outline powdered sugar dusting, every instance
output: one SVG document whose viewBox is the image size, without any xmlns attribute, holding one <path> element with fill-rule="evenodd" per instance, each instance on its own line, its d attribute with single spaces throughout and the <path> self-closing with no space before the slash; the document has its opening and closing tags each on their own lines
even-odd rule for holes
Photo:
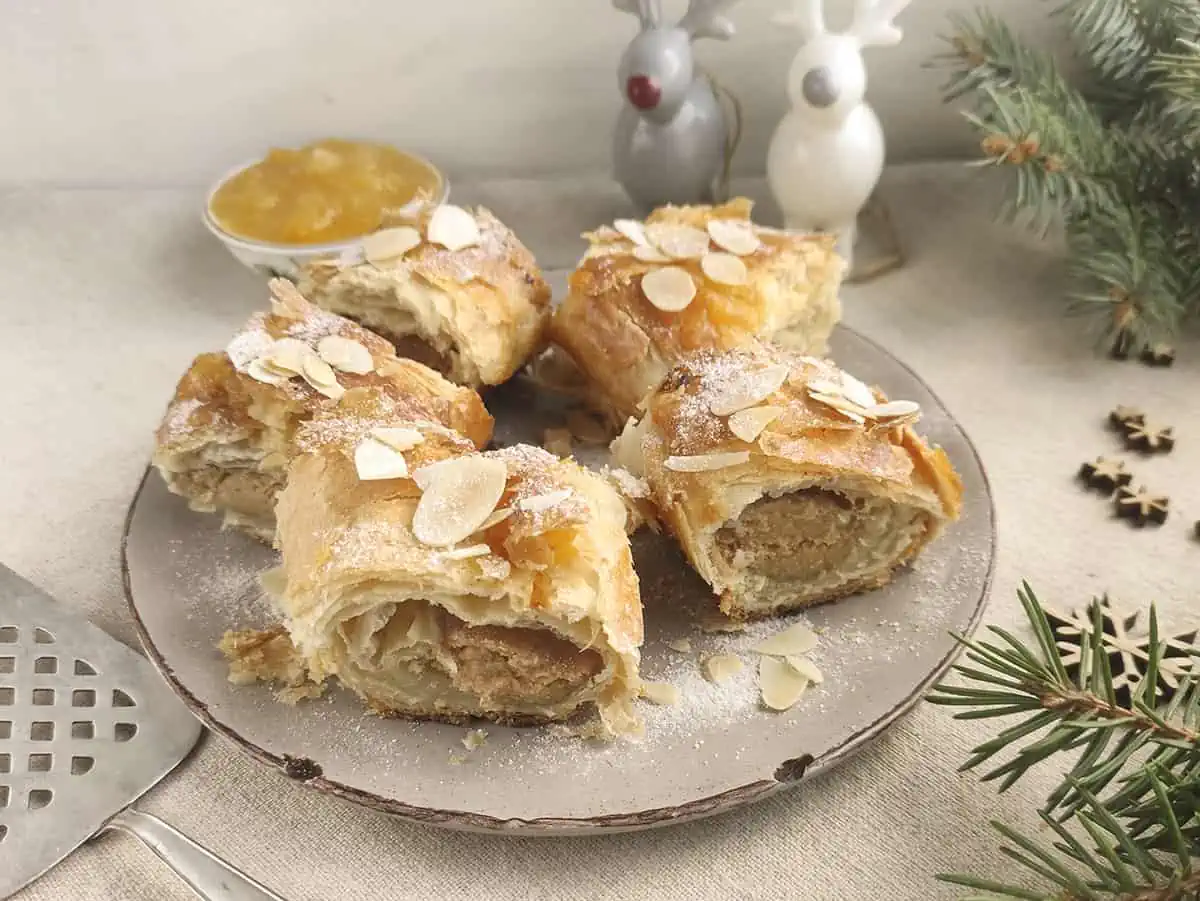
<svg viewBox="0 0 1200 901">
<path fill-rule="evenodd" d="M 266 330 L 266 313 L 256 313 L 226 346 L 226 354 L 239 372 L 245 372 L 248 365 L 268 352 L 276 341 Z"/>
</svg>

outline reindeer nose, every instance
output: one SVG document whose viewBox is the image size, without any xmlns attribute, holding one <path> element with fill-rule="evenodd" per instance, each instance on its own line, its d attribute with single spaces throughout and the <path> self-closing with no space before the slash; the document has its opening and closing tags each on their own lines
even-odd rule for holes
<svg viewBox="0 0 1200 901">
<path fill-rule="evenodd" d="M 626 94 L 631 103 L 638 109 L 645 110 L 653 109 L 659 102 L 662 92 L 656 80 L 648 76 L 637 75 L 629 78 L 626 87 Z"/>
<path fill-rule="evenodd" d="M 814 107 L 821 108 L 827 108 L 834 105 L 840 96 L 832 73 L 829 68 L 823 66 L 811 69 L 805 75 L 802 81 L 802 89 L 805 100 Z"/>
</svg>

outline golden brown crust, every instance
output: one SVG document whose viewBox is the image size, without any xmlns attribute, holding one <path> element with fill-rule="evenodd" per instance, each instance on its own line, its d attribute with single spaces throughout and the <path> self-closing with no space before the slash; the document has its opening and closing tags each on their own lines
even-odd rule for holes
<svg viewBox="0 0 1200 901">
<path fill-rule="evenodd" d="M 509 379 L 543 345 L 552 294 L 531 252 L 488 210 L 480 207 L 473 211 L 482 238 L 478 244 L 455 251 L 426 241 L 402 256 L 383 261 L 343 263 L 333 259 L 319 260 L 304 267 L 298 286 L 320 307 L 350 317 L 385 336 L 403 353 L 411 353 L 459 383 L 476 387 L 499 384 Z M 412 224 L 424 235 L 431 211 Z"/>
<path fill-rule="evenodd" d="M 477 556 L 456 557 L 450 549 L 424 546 L 410 527 L 422 493 L 412 478 L 360 482 L 355 471 L 350 443 L 340 439 L 320 445 L 312 436 L 316 422 L 301 435 L 307 452 L 296 459 L 279 505 L 279 540 L 287 586 L 278 599 L 296 644 L 309 655 L 313 671 L 336 675 L 378 712 L 437 719 L 479 716 L 496 721 L 544 721 L 568 719 L 582 705 L 595 702 L 620 732 L 638 688 L 637 665 L 642 632 L 640 596 L 624 526 L 624 509 L 618 496 L 601 478 L 535 447 L 517 446 L 482 455 L 504 461 L 508 479 L 497 509 L 514 508 L 515 513 L 466 539 L 459 546 L 487 549 Z M 512 668 L 494 683 L 496 694 L 475 694 L 473 702 L 443 686 L 437 700 L 421 696 L 421 687 L 353 650 L 343 630 L 340 605 L 349 605 L 358 615 L 391 604 L 399 611 L 433 604 L 437 646 L 428 654 L 462 655 L 459 667 L 477 667 L 454 684 L 455 690 L 476 689 L 489 660 L 475 666 L 470 650 L 497 658 L 505 651 Z M 542 669 L 539 678 L 557 684 L 589 683 L 559 700 L 509 702 L 514 675 L 530 676 L 534 661 Z M 421 427 L 425 440 L 404 454 L 411 473 L 428 463 L 462 455 L 463 449 L 439 440 L 438 430 Z M 582 662 L 602 658 L 605 672 L 593 678 L 592 663 L 581 669 L 542 647 L 551 633 L 576 645 Z M 506 638 L 511 629 L 544 629 L 548 634 Z M 549 504 L 526 503 L 554 497 Z"/>
<path fill-rule="evenodd" d="M 704 276 L 698 259 L 672 260 L 670 264 L 689 271 L 697 288 L 697 296 L 681 313 L 663 312 L 648 301 L 641 288 L 641 277 L 664 264 L 639 260 L 633 253 L 635 244 L 607 225 L 586 235 L 590 247 L 569 281 L 569 292 L 551 321 L 551 339 L 569 353 L 591 380 L 595 403 L 623 421 L 669 368 L 689 353 L 702 349 L 726 350 L 742 346 L 756 338 L 776 340 L 805 353 L 823 352 L 830 332 L 841 314 L 837 296 L 843 265 L 835 253 L 832 237 L 792 234 L 755 226 L 760 248 L 741 258 L 749 273 L 745 285 L 717 284 Z M 678 224 L 704 229 L 711 220 L 749 220 L 750 202 L 740 198 L 722 206 L 663 207 L 651 213 L 646 224 Z"/>
<path fill-rule="evenodd" d="M 821 602 L 886 583 L 897 566 L 913 559 L 961 509 L 962 484 L 942 449 L 929 447 L 910 427 L 870 421 L 862 425 L 811 396 L 807 384 L 841 378 L 841 372 L 829 362 L 761 344 L 728 353 L 695 355 L 674 369 L 650 398 L 640 440 L 645 475 L 662 516 L 699 572 L 722 598 L 721 609 L 737 618 L 760 616 Z M 736 520 L 756 499 L 782 496 L 806 490 L 826 491 L 872 504 L 880 517 L 901 506 L 910 516 L 895 527 L 908 530 L 883 568 L 864 570 L 813 594 L 797 593 L 789 600 L 750 605 L 739 575 L 717 551 L 717 531 Z M 715 415 L 710 408 L 729 396 L 741 374 L 782 365 L 787 369 L 787 381 L 746 406 L 777 408 L 780 412 L 753 441 L 741 440 L 731 430 L 728 415 Z M 704 459 L 713 454 L 739 456 L 716 458 L 719 468 L 689 472 L 690 458 Z M 887 399 L 876 389 L 873 396 L 880 404 Z"/>
<path fill-rule="evenodd" d="M 271 501 L 284 479 L 298 427 L 313 418 L 351 416 L 357 406 L 369 406 L 375 415 L 384 410 L 390 418 L 429 420 L 463 435 L 477 448 L 490 442 L 493 420 L 475 391 L 454 384 L 414 361 L 396 358 L 390 343 L 342 317 L 322 311 L 308 303 L 288 285 L 275 282 L 273 288 L 278 294 L 270 311 L 256 313 L 234 337 L 224 353 L 200 354 L 182 377 L 157 432 L 153 461 L 172 490 L 182 495 L 199 511 L 225 510 L 229 522 L 268 539 L 272 530 Z M 253 362 L 269 351 L 275 341 L 289 337 L 313 347 L 330 334 L 346 338 L 366 348 L 375 367 L 369 373 L 336 372 L 337 383 L 346 391 L 339 399 L 327 397 L 300 376 L 268 384 L 250 375 Z M 251 509 L 240 509 L 236 499 L 266 492 L 272 499 Z"/>
</svg>

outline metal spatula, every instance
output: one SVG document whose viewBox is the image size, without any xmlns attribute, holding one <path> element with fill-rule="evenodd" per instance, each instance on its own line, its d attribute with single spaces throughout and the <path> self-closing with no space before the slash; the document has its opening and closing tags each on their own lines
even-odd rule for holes
<svg viewBox="0 0 1200 901">
<path fill-rule="evenodd" d="M 160 820 L 128 807 L 182 761 L 198 739 L 202 728 L 147 661 L 0 564 L 0 899 L 8 898 L 98 832 L 114 827 L 135 835 L 182 877 L 200 897 L 212 901 L 283 901 L 278 896 Z"/>
</svg>

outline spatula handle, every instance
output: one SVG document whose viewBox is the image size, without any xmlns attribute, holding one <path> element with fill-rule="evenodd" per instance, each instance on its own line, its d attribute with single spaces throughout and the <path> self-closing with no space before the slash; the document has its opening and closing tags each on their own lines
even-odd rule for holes
<svg viewBox="0 0 1200 901">
<path fill-rule="evenodd" d="M 206 901 L 285 901 L 281 897 L 161 820 L 151 815 L 129 808 L 108 823 L 107 828 L 119 829 L 137 837 L 189 885 L 198 896 Z"/>
</svg>

